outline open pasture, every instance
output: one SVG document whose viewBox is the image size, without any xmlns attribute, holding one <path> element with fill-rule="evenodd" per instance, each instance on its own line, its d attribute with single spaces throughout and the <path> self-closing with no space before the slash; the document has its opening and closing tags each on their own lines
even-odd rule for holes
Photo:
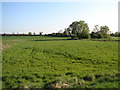
<svg viewBox="0 0 120 90">
<path fill-rule="evenodd" d="M 3 74 L 2 78 L 3 88 L 56 88 L 118 88 L 118 85 L 120 73 L 118 71 L 118 43 L 117 41 L 113 42 L 109 41 L 102 41 L 80 40 L 68 40 L 71 38 L 67 37 L 59 37 L 37 36 L 4 36 L 2 42 L 3 47 L 2 58 L 2 69 Z"/>
</svg>

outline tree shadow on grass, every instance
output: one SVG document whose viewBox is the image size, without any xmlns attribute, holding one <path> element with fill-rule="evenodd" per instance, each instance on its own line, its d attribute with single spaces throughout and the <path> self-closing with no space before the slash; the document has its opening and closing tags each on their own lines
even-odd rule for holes
<svg viewBox="0 0 120 90">
<path fill-rule="evenodd" d="M 40 39 L 42 40 L 31 40 L 34 41 L 62 41 L 65 40 L 63 41 L 71 40 L 73 39 L 42 39 L 44 40 Z"/>
</svg>

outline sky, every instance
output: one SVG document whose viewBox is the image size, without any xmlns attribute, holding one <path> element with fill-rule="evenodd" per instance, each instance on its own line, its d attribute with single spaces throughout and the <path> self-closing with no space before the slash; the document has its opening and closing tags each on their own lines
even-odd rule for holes
<svg viewBox="0 0 120 90">
<path fill-rule="evenodd" d="M 84 20 L 88 25 L 91 31 L 92 31 L 95 25 L 103 26 L 106 25 L 108 26 L 111 32 L 117 32 L 118 30 L 118 1 L 120 0 L 90 0 L 84 0 L 86 1 L 81 0 L 81 2 L 68 2 L 70 1 L 64 2 L 63 1 L 55 2 L 56 1 L 51 2 L 45 1 L 47 2 L 40 1 L 42 2 L 6 2 L 2 2 L 2 33 L 24 33 L 33 32 L 37 33 L 42 32 L 45 34 L 57 32 L 60 30 L 63 30 L 69 26 L 73 21 L 77 21 Z"/>
</svg>

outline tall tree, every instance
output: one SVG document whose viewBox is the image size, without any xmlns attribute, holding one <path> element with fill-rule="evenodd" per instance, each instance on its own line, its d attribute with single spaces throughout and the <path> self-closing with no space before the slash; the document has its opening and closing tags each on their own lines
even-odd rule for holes
<svg viewBox="0 0 120 90">
<path fill-rule="evenodd" d="M 70 31 L 69 28 L 65 28 L 64 32 L 62 33 L 66 36 L 70 35 Z"/>
<path fill-rule="evenodd" d="M 75 36 L 77 36 L 80 40 L 80 38 L 84 38 L 88 37 L 89 33 L 89 28 L 87 23 L 84 22 L 86 21 L 81 21 L 77 22 L 79 21 L 74 21 L 73 23 L 69 25 L 69 30 L 71 30 L 71 33 Z M 86 35 L 86 36 L 85 37 L 85 35 Z"/>
<path fill-rule="evenodd" d="M 110 38 L 110 31 L 108 26 L 101 26 L 100 29 L 100 33 L 103 34 L 104 38 Z"/>
<path fill-rule="evenodd" d="M 95 25 L 93 31 L 94 32 L 96 33 L 97 32 L 100 30 L 99 25 Z"/>
<path fill-rule="evenodd" d="M 101 26 L 100 28 L 100 32 L 104 35 L 105 34 L 109 34 L 110 31 L 109 30 L 108 26 Z"/>
<path fill-rule="evenodd" d="M 27 34 L 30 36 L 33 34 L 30 32 Z"/>
<path fill-rule="evenodd" d="M 39 32 L 39 35 L 42 36 L 42 33 L 44 32 Z"/>
<path fill-rule="evenodd" d="M 100 33 L 100 29 L 98 25 L 95 25 L 92 32 L 91 33 L 91 37 L 94 38 L 102 38 L 102 34 Z"/>
<path fill-rule="evenodd" d="M 36 35 L 35 32 L 32 34 Z"/>
<path fill-rule="evenodd" d="M 110 39 L 110 31 L 108 27 L 109 26 L 100 26 L 100 29 L 98 25 L 95 25 L 95 26 L 92 32 L 91 33 L 91 37 L 94 38 L 106 38 Z"/>
</svg>

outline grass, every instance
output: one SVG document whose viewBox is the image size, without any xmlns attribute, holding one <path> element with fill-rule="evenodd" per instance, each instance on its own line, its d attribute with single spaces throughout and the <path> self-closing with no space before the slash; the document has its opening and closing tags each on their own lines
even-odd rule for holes
<svg viewBox="0 0 120 90">
<path fill-rule="evenodd" d="M 120 37 L 113 37 L 110 39 L 115 40 L 120 40 Z"/>
<path fill-rule="evenodd" d="M 109 39 L 105 38 L 99 39 L 90 39 L 93 40 L 108 40 L 113 41 L 120 40 L 120 37 L 112 37 L 112 35 Z"/>
<path fill-rule="evenodd" d="M 2 78 L 3 88 L 21 88 L 19 87 L 26 88 L 58 88 L 56 87 L 63 88 L 114 88 L 118 88 L 119 77 L 120 73 L 118 71 L 118 42 L 101 41 L 79 40 L 66 40 L 70 38 L 64 37 L 58 37 L 36 36 L 15 36 L 11 37 L 7 36 L 2 38 L 3 40 L 3 46 L 6 45 L 11 47 L 5 48 L 3 50 L 2 64 L 3 74 Z"/>
</svg>

